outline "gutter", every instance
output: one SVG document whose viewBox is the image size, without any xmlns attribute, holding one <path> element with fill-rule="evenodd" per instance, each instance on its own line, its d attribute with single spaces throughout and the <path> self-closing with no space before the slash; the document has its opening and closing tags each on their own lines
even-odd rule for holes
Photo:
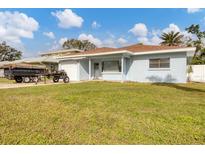
<svg viewBox="0 0 205 154">
<path fill-rule="evenodd" d="M 143 52 L 138 52 L 132 54 L 134 55 L 142 55 L 153 54 L 168 53 L 184 52 L 195 52 L 196 48 L 195 47 L 191 47 L 189 48 L 185 48 L 175 49 L 161 50 L 156 51 L 158 50 L 156 50 Z"/>
<path fill-rule="evenodd" d="M 88 54 L 84 54 L 74 55 L 61 57 L 57 57 L 57 59 L 74 58 L 81 57 L 86 57 L 99 56 L 106 55 L 121 54 L 128 54 L 133 55 L 133 52 L 131 52 L 127 50 L 119 50 L 121 51 L 107 52 L 98 53 Z"/>
</svg>

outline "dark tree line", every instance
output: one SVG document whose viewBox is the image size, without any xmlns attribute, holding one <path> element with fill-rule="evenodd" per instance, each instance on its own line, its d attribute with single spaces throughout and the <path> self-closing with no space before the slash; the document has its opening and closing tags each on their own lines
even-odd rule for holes
<svg viewBox="0 0 205 154">
<path fill-rule="evenodd" d="M 2 42 L 1 44 L 0 42 L 0 61 L 12 61 L 21 59 L 22 55 L 22 52 L 17 50 L 17 49 L 14 48 L 9 46 L 9 45 L 6 44 L 6 42 Z"/>
<path fill-rule="evenodd" d="M 79 40 L 75 39 L 71 39 L 66 41 L 63 43 L 63 48 L 68 49 L 77 49 L 87 51 L 87 50 L 91 50 L 96 48 L 95 44 L 92 43 L 87 40 Z"/>
</svg>

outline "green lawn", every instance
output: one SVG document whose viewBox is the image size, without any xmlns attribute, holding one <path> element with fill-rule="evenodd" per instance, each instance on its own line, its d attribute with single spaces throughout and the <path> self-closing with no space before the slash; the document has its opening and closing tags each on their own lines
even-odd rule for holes
<svg viewBox="0 0 205 154">
<path fill-rule="evenodd" d="M 205 144 L 205 84 L 194 83 L 190 84 L 150 84 L 128 83 L 92 82 L 87 83 L 69 84 L 46 86 L 22 88 L 16 89 L 0 90 L 0 143 L 3 144 Z"/>
<path fill-rule="evenodd" d="M 3 83 L 15 83 L 15 81 L 13 80 L 9 80 L 5 78 L 1 78 L 0 76 L 0 84 Z"/>
</svg>

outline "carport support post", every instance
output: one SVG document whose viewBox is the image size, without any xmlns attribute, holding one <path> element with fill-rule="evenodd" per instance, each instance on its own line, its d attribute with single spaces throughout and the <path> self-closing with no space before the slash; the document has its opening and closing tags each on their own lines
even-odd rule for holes
<svg viewBox="0 0 205 154">
<path fill-rule="evenodd" d="M 89 80 L 91 80 L 91 59 L 89 57 Z"/>
</svg>

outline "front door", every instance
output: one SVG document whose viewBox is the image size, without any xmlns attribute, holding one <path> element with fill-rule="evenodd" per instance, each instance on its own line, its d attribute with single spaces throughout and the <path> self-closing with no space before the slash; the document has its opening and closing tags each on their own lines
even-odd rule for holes
<svg viewBox="0 0 205 154">
<path fill-rule="evenodd" d="M 94 77 L 95 79 L 99 79 L 100 75 L 99 63 L 94 63 Z"/>
</svg>

